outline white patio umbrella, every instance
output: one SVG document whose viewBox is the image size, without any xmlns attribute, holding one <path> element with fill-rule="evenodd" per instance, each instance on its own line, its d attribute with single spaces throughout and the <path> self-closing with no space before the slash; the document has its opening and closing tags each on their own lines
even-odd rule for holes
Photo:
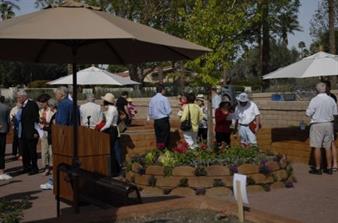
<svg viewBox="0 0 338 223">
<path fill-rule="evenodd" d="M 289 78 L 305 78 L 312 77 L 329 76 L 333 76 L 338 75 L 338 56 L 336 55 L 323 52 L 319 52 L 314 54 L 299 61 L 282 68 L 263 76 L 263 79 L 268 79 Z"/>
<path fill-rule="evenodd" d="M 80 85 L 112 85 L 116 86 L 137 85 L 141 83 L 132 80 L 128 78 L 124 78 L 118 75 L 109 72 L 105 70 L 100 69 L 96 67 L 93 66 L 88 68 L 81 70 L 77 72 L 77 84 Z M 69 85 L 73 84 L 73 78 L 72 74 L 71 74 L 49 82 L 46 84 L 53 85 Z"/>
</svg>

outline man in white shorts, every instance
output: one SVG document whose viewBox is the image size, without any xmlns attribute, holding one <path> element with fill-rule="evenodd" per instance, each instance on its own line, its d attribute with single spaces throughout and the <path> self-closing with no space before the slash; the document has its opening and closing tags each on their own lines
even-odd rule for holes
<svg viewBox="0 0 338 223">
<path fill-rule="evenodd" d="M 324 171 L 328 174 L 332 174 L 332 162 L 331 145 L 334 138 L 333 127 L 334 115 L 338 114 L 337 110 L 337 106 L 333 98 L 326 94 L 326 84 L 321 82 L 316 85 L 316 89 L 318 93 L 311 101 L 306 111 L 306 115 L 311 118 L 310 125 L 310 147 L 314 149 L 315 161 L 316 167 L 309 171 L 310 174 L 314 174 L 321 175 L 322 171 L 320 167 L 321 159 L 321 148 L 325 148 L 326 153 L 327 165 L 327 169 Z"/>
<path fill-rule="evenodd" d="M 236 107 L 234 116 L 236 120 L 235 125 L 235 130 L 236 132 L 238 125 L 239 127 L 238 131 L 240 138 L 240 142 L 243 147 L 255 146 L 257 143 L 256 135 L 260 127 L 260 114 L 259 110 L 257 106 L 254 102 L 250 101 L 248 96 L 247 93 L 242 92 L 239 96 L 236 97 L 236 98 L 239 104 Z"/>
</svg>

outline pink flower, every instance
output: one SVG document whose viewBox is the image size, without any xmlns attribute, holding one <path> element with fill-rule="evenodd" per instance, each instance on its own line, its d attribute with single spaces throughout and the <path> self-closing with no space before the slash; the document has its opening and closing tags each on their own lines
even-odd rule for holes
<svg viewBox="0 0 338 223">
<path fill-rule="evenodd" d="M 180 153 L 184 153 L 188 150 L 189 146 L 187 142 L 186 144 L 186 142 L 181 140 L 181 141 L 178 142 L 177 145 L 173 150 L 176 152 Z"/>
<path fill-rule="evenodd" d="M 209 147 L 205 144 L 201 144 L 200 148 L 203 150 L 205 150 Z"/>
<path fill-rule="evenodd" d="M 157 146 L 157 148 L 161 150 L 165 148 L 165 144 L 163 143 L 158 143 Z"/>
</svg>

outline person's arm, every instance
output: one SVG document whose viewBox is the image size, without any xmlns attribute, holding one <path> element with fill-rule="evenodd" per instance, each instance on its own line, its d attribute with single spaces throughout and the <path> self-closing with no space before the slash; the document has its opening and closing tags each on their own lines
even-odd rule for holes
<svg viewBox="0 0 338 223">
<path fill-rule="evenodd" d="M 62 102 L 60 102 L 58 106 L 58 110 L 57 110 L 55 119 L 57 124 L 62 125 L 67 125 L 67 117 L 65 117 L 69 114 L 67 113 L 69 112 L 65 111 L 65 104 Z"/>
<path fill-rule="evenodd" d="M 10 113 L 9 106 L 6 112 L 7 127 L 7 131 L 6 132 L 8 133 L 10 129 Z"/>
<path fill-rule="evenodd" d="M 256 133 L 257 135 L 259 128 L 260 130 L 260 121 L 261 123 L 260 115 L 257 115 L 255 119 L 256 123 L 255 135 Z"/>
<path fill-rule="evenodd" d="M 199 122 L 201 122 L 203 120 L 204 116 L 202 109 L 198 106 L 199 116 Z"/>
<path fill-rule="evenodd" d="M 128 105 L 124 105 L 124 111 L 127 116 L 127 117 L 131 117 L 131 115 L 128 108 Z"/>
<path fill-rule="evenodd" d="M 39 123 L 40 117 L 39 112 L 39 108 L 37 104 L 38 103 L 33 102 L 33 117 L 32 117 L 35 123 Z"/>
<path fill-rule="evenodd" d="M 257 133 L 260 128 L 260 122 L 261 122 L 259 109 L 258 108 L 256 104 L 253 104 L 256 106 L 254 107 L 255 113 L 255 119 L 256 125 L 255 132 L 257 135 Z"/>
<path fill-rule="evenodd" d="M 183 108 L 181 119 L 180 118 L 181 122 L 182 122 L 186 120 L 188 115 L 188 104 L 186 104 Z"/>
<path fill-rule="evenodd" d="M 153 119 L 153 116 L 154 118 L 152 111 L 153 111 L 153 107 L 152 98 L 149 103 L 148 112 L 148 114 L 149 118 Z"/>
<path fill-rule="evenodd" d="M 165 114 L 167 114 L 169 116 L 171 114 L 172 110 L 171 111 L 171 106 L 168 99 L 166 97 L 164 101 L 164 106 Z"/>
<path fill-rule="evenodd" d="M 311 100 L 309 105 L 306 111 L 306 116 L 311 117 L 313 117 L 311 116 L 315 113 L 315 109 L 313 101 Z"/>
<path fill-rule="evenodd" d="M 238 113 L 238 109 L 236 106 L 235 111 L 233 114 L 233 118 L 235 121 L 234 129 L 234 133 L 235 135 L 238 131 L 239 117 Z"/>
<path fill-rule="evenodd" d="M 80 114 L 80 122 L 81 126 L 86 126 L 87 122 L 86 124 L 86 118 L 84 112 L 85 114 L 84 109 L 86 109 L 82 107 L 84 106 L 80 106 L 79 108 Z"/>
<path fill-rule="evenodd" d="M 104 126 L 100 129 L 101 132 L 107 129 L 111 126 L 113 119 L 114 114 L 112 113 L 114 113 L 112 109 L 110 107 L 107 112 L 106 122 Z"/>
<path fill-rule="evenodd" d="M 338 113 L 337 104 L 335 103 L 333 103 L 333 115 L 336 115 L 334 116 L 338 115 Z"/>
<path fill-rule="evenodd" d="M 223 113 L 221 112 L 217 109 L 215 112 L 215 122 L 221 124 L 222 122 L 223 124 L 225 119 Z"/>
</svg>

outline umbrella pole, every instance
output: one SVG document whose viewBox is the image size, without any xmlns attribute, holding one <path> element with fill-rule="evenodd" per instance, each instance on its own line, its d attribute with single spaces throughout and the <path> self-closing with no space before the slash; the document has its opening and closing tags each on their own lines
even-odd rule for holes
<svg viewBox="0 0 338 223">
<path fill-rule="evenodd" d="M 75 213 L 79 213 L 79 175 L 80 161 L 78 157 L 78 122 L 77 101 L 77 77 L 76 60 L 77 48 L 73 49 L 73 53 L 74 61 L 72 65 L 73 75 L 73 109 L 72 113 L 73 117 L 73 152 L 72 163 L 73 169 L 72 173 L 73 183 L 73 206 Z"/>
</svg>

